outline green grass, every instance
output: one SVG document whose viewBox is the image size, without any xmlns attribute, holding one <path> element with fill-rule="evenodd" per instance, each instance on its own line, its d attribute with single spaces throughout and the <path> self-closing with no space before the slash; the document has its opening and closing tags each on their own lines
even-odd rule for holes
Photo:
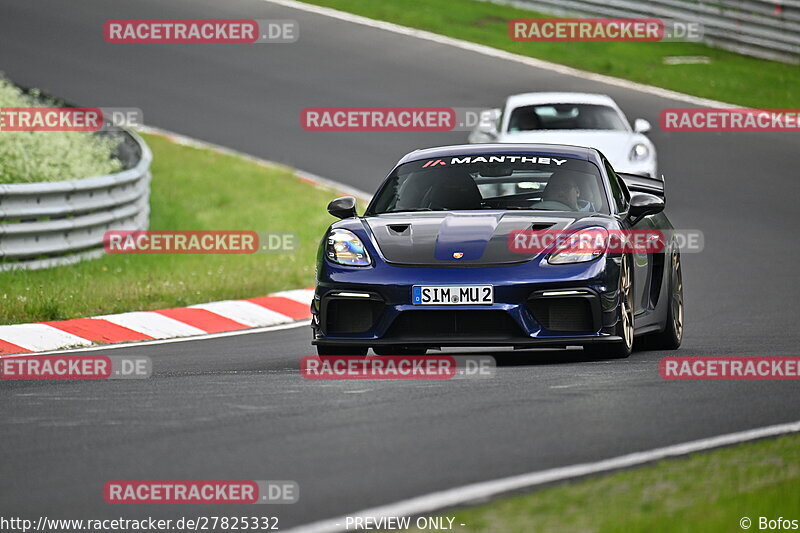
<svg viewBox="0 0 800 533">
<path fill-rule="evenodd" d="M 326 211 L 327 202 L 335 196 L 334 192 L 320 189 L 294 178 L 289 168 L 266 167 L 232 156 L 179 145 L 157 136 L 144 136 L 154 153 L 150 230 L 235 230 L 290 231 L 298 234 L 300 246 L 296 253 L 239 255 L 111 255 L 70 266 L 37 271 L 13 271 L 0 273 L 0 324 L 63 319 L 109 313 L 165 308 L 230 298 L 254 297 L 278 290 L 307 287 L 313 284 L 316 248 L 327 225 L 334 220 Z"/>
<path fill-rule="evenodd" d="M 751 531 L 758 531 L 758 517 L 800 519 L 800 436 L 792 435 L 659 462 L 654 465 L 557 485 L 531 493 L 501 499 L 475 507 L 453 510 L 442 515 L 455 518 L 456 531 L 467 533 L 553 533 L 656 533 L 730 533 L 741 530 L 738 523 L 743 516 L 752 519 Z"/>
<path fill-rule="evenodd" d="M 666 88 L 694 95 L 746 106 L 769 108 L 800 108 L 800 67 L 743 56 L 697 43 L 518 43 L 511 40 L 508 33 L 508 20 L 516 18 L 535 18 L 541 16 L 529 11 L 492 3 L 466 0 L 306 0 L 311 3 L 449 36 L 590 71 Z M 664 56 L 688 56 L 709 56 L 711 64 L 679 65 L 663 65 Z M 532 77 L 530 90 L 535 90 L 537 80 Z"/>
<path fill-rule="evenodd" d="M 111 137 L 100 137 L 89 132 L 2 131 L 0 126 L 0 184 L 58 181 L 98 176 L 117 171 L 122 167 L 120 161 L 112 157 L 118 140 Z M 0 108 L 19 107 L 60 106 L 55 102 L 43 101 L 36 97 L 37 93 L 27 94 L 0 76 Z"/>
</svg>

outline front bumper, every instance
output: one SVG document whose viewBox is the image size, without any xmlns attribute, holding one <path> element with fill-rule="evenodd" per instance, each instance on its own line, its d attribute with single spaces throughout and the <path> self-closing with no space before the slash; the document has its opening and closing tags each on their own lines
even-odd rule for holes
<svg viewBox="0 0 800 533">
<path fill-rule="evenodd" d="M 620 341 L 613 333 L 617 321 L 619 264 L 616 258 L 604 257 L 592 262 L 572 265 L 551 265 L 532 262 L 503 266 L 477 267 L 413 267 L 382 264 L 366 268 L 340 267 L 326 261 L 321 269 L 312 307 L 313 345 L 368 346 L 394 345 L 435 347 L 456 346 L 478 346 L 551 347 Z M 420 306 L 411 304 L 412 285 L 470 285 L 489 284 L 494 285 L 494 303 L 490 305 L 440 305 Z"/>
</svg>

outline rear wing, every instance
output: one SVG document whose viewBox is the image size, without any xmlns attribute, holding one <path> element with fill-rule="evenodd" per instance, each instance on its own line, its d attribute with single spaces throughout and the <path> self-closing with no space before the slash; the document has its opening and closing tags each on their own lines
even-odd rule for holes
<svg viewBox="0 0 800 533">
<path fill-rule="evenodd" d="M 616 173 L 625 183 L 630 191 L 635 192 L 641 192 L 653 194 L 662 198 L 665 199 L 665 182 L 661 179 L 649 177 L 641 175 L 622 173 Z"/>
</svg>

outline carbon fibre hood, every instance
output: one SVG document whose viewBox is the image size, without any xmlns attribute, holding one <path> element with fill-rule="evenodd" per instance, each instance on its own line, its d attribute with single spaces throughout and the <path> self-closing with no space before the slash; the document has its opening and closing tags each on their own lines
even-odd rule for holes
<svg viewBox="0 0 800 533">
<path fill-rule="evenodd" d="M 485 212 L 466 211 L 462 212 L 403 213 L 378 215 L 364 219 L 372 233 L 385 259 L 390 263 L 414 265 L 483 265 L 516 263 L 528 261 L 534 257 L 536 253 L 519 253 L 510 250 L 508 240 L 510 233 L 515 230 L 544 229 L 564 229 L 576 220 L 576 216 L 559 216 L 553 213 L 533 215 L 529 212 L 490 211 Z"/>
</svg>

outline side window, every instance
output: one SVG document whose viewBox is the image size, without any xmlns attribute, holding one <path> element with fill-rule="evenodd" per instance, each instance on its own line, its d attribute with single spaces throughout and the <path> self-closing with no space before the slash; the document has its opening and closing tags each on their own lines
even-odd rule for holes
<svg viewBox="0 0 800 533">
<path fill-rule="evenodd" d="M 612 198 L 615 204 L 617 212 L 623 212 L 627 211 L 628 207 L 629 193 L 625 185 L 620 180 L 606 159 L 604 159 L 605 167 L 608 175 Z"/>
</svg>

